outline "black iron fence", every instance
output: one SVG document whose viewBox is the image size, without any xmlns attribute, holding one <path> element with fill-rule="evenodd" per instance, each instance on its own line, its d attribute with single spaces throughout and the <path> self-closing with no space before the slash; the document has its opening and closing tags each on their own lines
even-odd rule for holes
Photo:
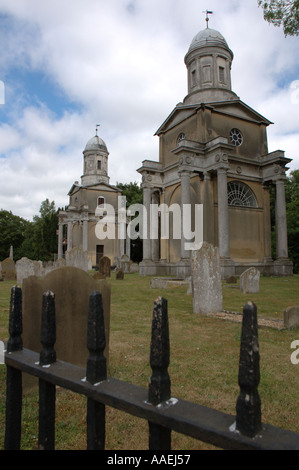
<svg viewBox="0 0 299 470">
<path fill-rule="evenodd" d="M 13 287 L 11 294 L 9 329 L 10 336 L 6 346 L 5 362 L 7 369 L 6 424 L 5 449 L 19 449 L 21 440 L 22 388 L 22 375 L 23 371 L 39 378 L 39 449 L 54 449 L 55 433 L 55 403 L 56 385 L 87 396 L 87 449 L 105 449 L 105 407 L 110 406 L 148 421 L 149 425 L 149 450 L 171 450 L 171 434 L 172 430 L 224 449 L 299 449 L 299 434 L 272 426 L 261 422 L 261 405 L 258 388 L 260 378 L 257 315 L 256 305 L 249 302 L 244 307 L 240 350 L 239 373 L 240 394 L 237 400 L 235 416 L 187 401 L 173 398 L 171 394 L 171 381 L 168 373 L 169 357 L 169 343 L 167 301 L 163 298 L 159 298 L 154 302 L 150 359 L 152 371 L 148 389 L 108 377 L 106 368 L 104 319 L 101 294 L 95 290 L 90 297 L 87 340 L 87 346 L 89 353 L 86 369 L 56 359 L 55 344 L 56 331 L 55 322 L 55 295 L 49 291 L 43 294 L 41 338 L 42 345 L 40 354 L 24 348 L 22 344 L 22 292 L 20 287 Z"/>
</svg>

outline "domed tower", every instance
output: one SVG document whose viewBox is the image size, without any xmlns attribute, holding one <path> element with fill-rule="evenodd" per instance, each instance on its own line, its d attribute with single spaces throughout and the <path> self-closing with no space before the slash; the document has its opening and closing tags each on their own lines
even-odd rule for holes
<svg viewBox="0 0 299 470">
<path fill-rule="evenodd" d="M 81 182 L 82 186 L 93 184 L 104 183 L 109 184 L 108 169 L 108 159 L 109 153 L 106 144 L 97 134 L 90 139 L 87 143 L 83 152 L 84 158 L 84 164 L 83 175 L 81 178 Z"/>
<path fill-rule="evenodd" d="M 159 161 L 144 160 L 138 171 L 142 176 L 143 202 L 149 214 L 151 204 L 163 204 L 167 208 L 180 207 L 180 215 L 170 214 L 177 231 L 181 230 L 181 236 L 174 236 L 175 229 L 170 224 L 168 237 L 150 240 L 150 233 L 143 240 L 143 260 L 140 264 L 140 273 L 147 275 L 175 275 L 179 277 L 189 276 L 191 272 L 190 253 L 190 240 L 196 244 L 196 226 L 202 228 L 202 240 L 218 247 L 222 278 L 241 274 L 249 265 L 269 274 L 292 275 L 292 264 L 288 258 L 286 215 L 284 188 L 285 172 L 290 161 L 281 150 L 268 153 L 267 128 L 272 123 L 245 103 L 232 91 L 231 74 L 233 54 L 222 34 L 208 26 L 195 35 L 184 58 L 188 76 L 188 92 L 183 101 L 178 103 L 156 132 L 159 137 Z M 276 216 L 277 240 L 276 248 L 277 259 L 272 261 L 269 185 L 276 185 L 275 212 Z M 182 216 L 186 207 L 190 208 L 193 238 L 185 238 L 186 221 Z M 200 204 L 202 208 L 202 224 L 196 222 L 196 212 Z M 160 223 L 166 223 L 161 216 Z"/>
<path fill-rule="evenodd" d="M 194 104 L 239 99 L 231 89 L 231 67 L 233 58 L 233 54 L 223 36 L 217 31 L 208 27 L 201 31 L 193 38 L 188 51 L 185 57 L 185 62 L 188 72 L 188 94 L 185 99 L 183 104 Z"/>
</svg>

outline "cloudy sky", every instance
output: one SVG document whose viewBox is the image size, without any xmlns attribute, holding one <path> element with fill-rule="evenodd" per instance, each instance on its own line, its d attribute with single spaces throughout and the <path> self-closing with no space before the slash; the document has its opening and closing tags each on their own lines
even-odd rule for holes
<svg viewBox="0 0 299 470">
<path fill-rule="evenodd" d="M 287 157 L 292 158 L 291 170 L 299 167 L 299 88 L 298 37 L 285 38 L 282 30 L 265 22 L 262 9 L 258 7 L 257 0 L 208 0 L 43 0 L 0 0 L 0 209 L 10 210 L 15 214 L 30 220 L 39 210 L 41 202 L 47 198 L 55 201 L 56 207 L 64 207 L 68 202 L 67 193 L 75 180 L 80 181 L 83 167 L 83 151 L 86 143 L 95 133 L 96 124 L 100 124 L 99 135 L 108 146 L 110 183 L 141 181 L 136 170 L 144 159 L 158 160 L 158 138 L 153 135 L 178 102 L 182 101 L 187 93 L 187 77 L 184 57 L 194 36 L 205 27 L 205 8 L 213 11 L 209 25 L 223 34 L 234 53 L 232 72 L 232 88 L 243 101 L 273 122 L 268 131 L 269 151 L 284 149 Z"/>
</svg>

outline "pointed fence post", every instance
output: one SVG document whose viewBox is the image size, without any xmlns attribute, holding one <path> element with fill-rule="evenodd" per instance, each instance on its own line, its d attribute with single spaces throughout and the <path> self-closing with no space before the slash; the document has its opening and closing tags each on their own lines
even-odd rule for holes
<svg viewBox="0 0 299 470">
<path fill-rule="evenodd" d="M 254 437 L 261 429 L 261 403 L 258 391 L 258 387 L 260 379 L 259 356 L 257 309 L 255 303 L 249 302 L 243 307 L 243 315 L 240 354 L 239 367 L 239 378 L 240 394 L 237 400 L 236 409 L 236 429 L 248 437 Z"/>
<path fill-rule="evenodd" d="M 22 372 L 19 370 L 9 366 L 7 366 L 6 383 L 6 420 L 5 443 L 5 450 L 19 450 L 21 441 L 21 426 L 22 404 Z M 9 325 L 9 339 L 7 343 L 7 354 L 14 352 L 21 351 L 23 347 L 22 338 L 22 291 L 20 287 L 14 286 L 11 290 Z"/>
<path fill-rule="evenodd" d="M 87 361 L 86 376 L 86 380 L 93 385 L 107 379 L 107 371 L 106 360 L 104 353 L 106 343 L 103 306 L 101 293 L 97 291 L 93 291 L 90 296 L 89 303 L 89 311 L 87 335 L 87 347 L 89 351 L 89 356 Z M 87 400 L 87 446 L 88 450 L 105 450 L 105 405 L 89 398 Z"/>
<path fill-rule="evenodd" d="M 39 379 L 39 450 L 53 450 L 55 447 L 55 410 L 56 388 L 55 384 L 50 383 L 42 379 Z M 54 346 L 56 339 L 55 297 L 55 295 L 50 291 L 48 291 L 43 294 L 42 305 L 41 334 L 41 339 L 42 349 L 40 353 L 40 366 L 47 367 L 56 362 L 56 353 Z"/>
<path fill-rule="evenodd" d="M 159 405 L 171 398 L 171 383 L 168 371 L 170 357 L 169 336 L 167 301 L 163 297 L 159 297 L 154 303 L 152 326 L 151 346 L 150 357 L 150 364 L 152 369 L 152 373 L 149 384 L 148 395 L 148 402 L 155 406 Z M 171 430 L 153 423 L 149 422 L 149 450 L 167 450 L 171 449 Z"/>
</svg>

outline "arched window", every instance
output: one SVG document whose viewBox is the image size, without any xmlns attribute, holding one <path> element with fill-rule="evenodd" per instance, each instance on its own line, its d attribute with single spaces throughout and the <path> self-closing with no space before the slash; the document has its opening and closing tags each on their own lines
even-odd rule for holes
<svg viewBox="0 0 299 470">
<path fill-rule="evenodd" d="M 98 197 L 97 199 L 97 203 L 98 207 L 104 208 L 105 204 L 105 198 L 103 197 Z"/>
<path fill-rule="evenodd" d="M 254 193 L 250 187 L 244 183 L 239 181 L 232 181 L 228 183 L 228 204 L 231 206 L 239 206 L 257 208 L 258 206 L 256 198 Z"/>
</svg>

